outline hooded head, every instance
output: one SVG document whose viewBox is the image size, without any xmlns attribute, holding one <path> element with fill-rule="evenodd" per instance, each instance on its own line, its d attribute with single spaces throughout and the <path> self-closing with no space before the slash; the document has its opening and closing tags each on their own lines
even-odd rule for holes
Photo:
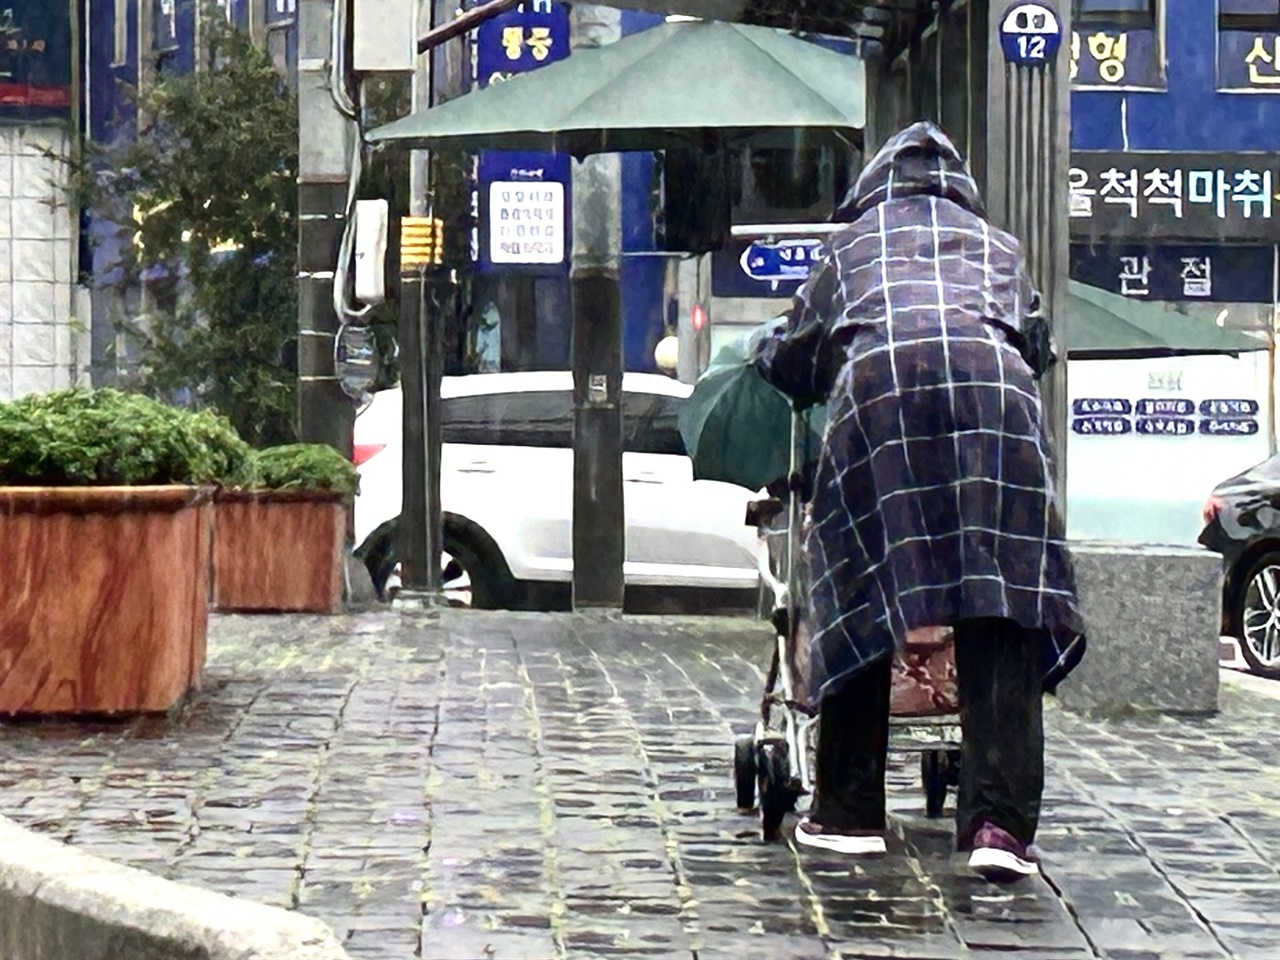
<svg viewBox="0 0 1280 960">
<path fill-rule="evenodd" d="M 952 201 L 979 217 L 987 217 L 976 183 L 966 162 L 950 138 L 933 122 L 921 121 L 908 126 L 889 139 L 866 165 L 832 218 L 836 222 L 850 223 L 883 202 L 915 196 L 931 195 Z"/>
</svg>

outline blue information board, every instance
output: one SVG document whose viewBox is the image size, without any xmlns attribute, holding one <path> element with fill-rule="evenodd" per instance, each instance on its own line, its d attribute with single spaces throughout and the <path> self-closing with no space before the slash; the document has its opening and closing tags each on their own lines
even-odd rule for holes
<svg viewBox="0 0 1280 960">
<path fill-rule="evenodd" d="M 478 244 L 476 262 L 479 272 L 499 271 L 540 274 L 561 274 L 568 271 L 571 246 L 571 158 L 566 155 L 538 152 L 486 151 L 479 154 L 477 181 Z M 528 0 L 513 10 L 484 22 L 475 37 L 475 82 L 481 87 L 509 80 L 512 76 L 557 62 L 570 55 L 569 13 L 566 4 L 549 0 Z"/>
</svg>

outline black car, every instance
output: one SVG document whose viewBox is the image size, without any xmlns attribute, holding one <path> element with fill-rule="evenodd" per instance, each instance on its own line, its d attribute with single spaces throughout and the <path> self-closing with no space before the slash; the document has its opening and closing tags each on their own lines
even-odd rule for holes
<svg viewBox="0 0 1280 960">
<path fill-rule="evenodd" d="M 1280 680 L 1280 456 L 1274 456 L 1215 486 L 1204 508 L 1205 527 L 1198 542 L 1223 556 L 1225 565 L 1223 596 L 1223 634 L 1239 639 L 1241 652 L 1253 674 Z"/>
</svg>

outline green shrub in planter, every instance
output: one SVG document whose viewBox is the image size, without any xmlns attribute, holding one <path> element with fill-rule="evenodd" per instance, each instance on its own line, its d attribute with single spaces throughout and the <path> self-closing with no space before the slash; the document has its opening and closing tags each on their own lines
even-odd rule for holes
<svg viewBox="0 0 1280 960">
<path fill-rule="evenodd" d="M 292 444 L 267 448 L 256 452 L 253 458 L 253 486 L 257 489 L 331 493 L 347 497 L 354 496 L 358 490 L 359 475 L 354 465 L 331 446 L 324 444 Z"/>
<path fill-rule="evenodd" d="M 195 412 L 172 407 L 138 394 L 111 389 L 92 390 L 72 389 L 0 403 L 0 486 L 125 486 L 189 484 L 243 485 L 251 477 L 252 451 L 226 419 L 210 412 Z"/>
<path fill-rule="evenodd" d="M 222 610 L 335 614 L 342 610 L 344 591 L 344 549 L 350 498 L 358 491 L 357 468 L 331 446 L 319 444 L 295 444 L 268 448 L 254 453 L 251 483 L 245 489 L 221 492 L 218 499 L 214 549 L 215 603 Z"/>
</svg>

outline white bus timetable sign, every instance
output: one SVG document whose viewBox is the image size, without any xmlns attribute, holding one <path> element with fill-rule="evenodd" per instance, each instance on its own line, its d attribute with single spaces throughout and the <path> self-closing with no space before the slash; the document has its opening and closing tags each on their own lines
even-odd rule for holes
<svg viewBox="0 0 1280 960">
<path fill-rule="evenodd" d="M 489 223 L 489 260 L 495 264 L 561 264 L 565 258 L 566 206 L 564 184 L 553 181 L 532 181 L 522 182 L 498 181 L 490 184 Z"/>
</svg>

